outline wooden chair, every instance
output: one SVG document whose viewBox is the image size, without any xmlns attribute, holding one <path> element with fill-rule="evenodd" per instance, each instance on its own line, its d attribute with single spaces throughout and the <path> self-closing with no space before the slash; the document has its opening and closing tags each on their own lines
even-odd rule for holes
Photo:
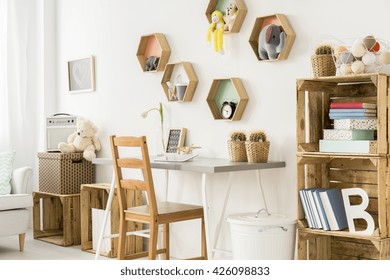
<svg viewBox="0 0 390 280">
<path fill-rule="evenodd" d="M 156 254 L 164 254 L 166 259 L 170 259 L 169 243 L 169 225 L 170 223 L 196 219 L 201 219 L 201 256 L 191 259 L 207 259 L 205 235 L 205 229 L 203 208 L 199 206 L 170 202 L 165 202 L 157 203 L 155 193 L 151 169 L 146 137 L 117 137 L 113 134 L 110 138 L 119 202 L 120 212 L 120 219 L 118 249 L 118 259 L 133 259 L 148 255 L 148 259 L 156 259 Z M 128 222 L 136 222 L 149 225 L 149 251 L 143 254 L 142 253 L 125 255 L 126 228 Z M 129 208 L 126 203 L 125 190 L 142 191 L 146 191 L 148 204 Z M 123 178 L 123 169 L 141 169 L 143 174 L 143 180 L 126 178 Z M 157 249 L 159 225 L 163 225 L 163 248 Z M 140 148 L 141 158 L 130 155 L 132 149 L 123 149 L 120 147 L 131 147 Z M 127 156 L 122 157 L 122 154 Z M 142 233 L 141 236 L 146 236 Z"/>
</svg>

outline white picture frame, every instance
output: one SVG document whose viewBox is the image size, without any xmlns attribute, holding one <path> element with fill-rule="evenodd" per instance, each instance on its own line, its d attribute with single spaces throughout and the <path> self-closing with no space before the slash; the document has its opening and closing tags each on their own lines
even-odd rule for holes
<svg viewBox="0 0 390 280">
<path fill-rule="evenodd" d="M 72 93 L 88 92 L 95 91 L 95 60 L 94 56 L 85 57 L 77 59 L 69 60 L 67 64 L 68 66 L 68 82 L 69 92 Z"/>
<path fill-rule="evenodd" d="M 183 147 L 185 139 L 186 133 L 186 128 L 170 128 L 168 134 L 166 149 L 166 153 L 177 153 L 177 148 L 179 147 Z"/>
</svg>

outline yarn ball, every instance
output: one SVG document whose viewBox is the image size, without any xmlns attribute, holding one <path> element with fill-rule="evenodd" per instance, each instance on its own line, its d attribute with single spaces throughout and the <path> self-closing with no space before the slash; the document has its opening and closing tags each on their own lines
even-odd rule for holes
<svg viewBox="0 0 390 280">
<path fill-rule="evenodd" d="M 351 65 L 347 64 L 342 64 L 340 67 L 340 73 L 343 75 L 348 75 L 352 73 Z"/>
<path fill-rule="evenodd" d="M 354 74 L 360 74 L 364 73 L 365 67 L 362 61 L 359 61 L 357 60 L 353 62 L 351 66 L 351 69 Z"/>
<path fill-rule="evenodd" d="M 344 53 L 342 52 L 347 51 L 347 48 L 343 45 L 339 45 L 341 46 L 335 46 L 334 49 L 334 54 L 336 58 L 339 58 L 341 53 Z"/>
<path fill-rule="evenodd" d="M 379 60 L 381 63 L 381 64 L 385 65 L 390 64 L 390 52 L 384 52 L 380 55 Z"/>
<path fill-rule="evenodd" d="M 364 37 L 363 42 L 365 46 L 367 49 L 367 50 L 371 51 L 371 50 L 377 42 L 374 36 L 371 35 L 369 36 Z"/>
<path fill-rule="evenodd" d="M 357 41 L 352 45 L 351 49 L 351 53 L 356 57 L 361 57 L 365 54 L 367 50 L 364 45 L 363 42 L 359 41 Z"/>
<path fill-rule="evenodd" d="M 375 53 L 379 51 L 380 49 L 380 45 L 377 41 L 374 46 L 370 49 L 370 51 Z"/>
<path fill-rule="evenodd" d="M 355 59 L 355 58 L 352 54 L 352 53 L 348 51 L 345 51 L 340 54 L 339 58 L 341 62 L 341 63 L 345 64 L 349 64 L 353 62 Z"/>
<path fill-rule="evenodd" d="M 363 56 L 362 58 L 362 62 L 366 65 L 371 65 L 375 64 L 376 59 L 376 55 L 374 53 L 370 52 L 366 52 Z"/>
</svg>

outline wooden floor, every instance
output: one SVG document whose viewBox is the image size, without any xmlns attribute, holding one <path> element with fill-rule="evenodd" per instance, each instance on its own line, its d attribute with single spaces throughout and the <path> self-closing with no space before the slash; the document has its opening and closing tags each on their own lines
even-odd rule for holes
<svg viewBox="0 0 390 280">
<path fill-rule="evenodd" d="M 32 229 L 26 235 L 26 239 L 25 243 L 24 252 L 20 252 L 19 249 L 18 236 L 0 237 L 0 260 L 94 260 L 95 256 L 93 253 L 86 252 L 81 250 L 79 245 L 75 246 L 64 247 L 45 242 L 39 240 L 35 240 L 32 235 Z M 98 258 L 101 260 L 117 260 L 114 258 L 107 258 L 102 256 Z"/>
</svg>

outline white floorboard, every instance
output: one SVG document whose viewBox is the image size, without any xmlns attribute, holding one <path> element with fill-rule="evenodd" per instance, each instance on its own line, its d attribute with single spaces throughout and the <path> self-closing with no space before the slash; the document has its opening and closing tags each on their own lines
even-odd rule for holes
<svg viewBox="0 0 390 280">
<path fill-rule="evenodd" d="M 23 253 L 19 251 L 19 246 L 18 235 L 5 237 L 0 237 L 0 260 L 94 260 L 95 254 L 83 251 L 80 249 L 80 245 L 64 247 L 34 239 L 32 234 L 32 230 L 29 230 L 26 235 L 26 239 Z M 114 258 L 109 258 L 101 256 L 100 255 L 99 260 L 117 260 Z"/>
</svg>

